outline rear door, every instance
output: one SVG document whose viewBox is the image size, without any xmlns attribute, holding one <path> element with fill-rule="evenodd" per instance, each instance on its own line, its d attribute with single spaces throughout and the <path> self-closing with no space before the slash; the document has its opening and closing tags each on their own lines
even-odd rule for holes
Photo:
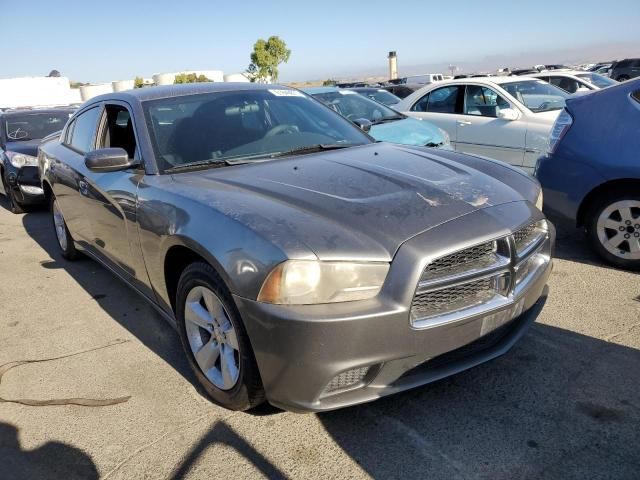
<svg viewBox="0 0 640 480">
<path fill-rule="evenodd" d="M 523 163 L 526 134 L 526 124 L 521 120 L 505 120 L 498 118 L 498 114 L 501 109 L 510 108 L 518 111 L 518 109 L 492 89 L 483 85 L 465 84 L 462 115 L 458 119 L 457 139 L 456 150 L 467 153 L 480 155 L 503 161 L 520 167 Z"/>
<path fill-rule="evenodd" d="M 445 86 L 431 90 L 416 101 L 411 105 L 407 113 L 413 117 L 422 119 L 434 124 L 447 132 L 450 138 L 452 147 L 456 148 L 457 134 L 460 107 L 465 87 L 457 84 Z"/>
</svg>

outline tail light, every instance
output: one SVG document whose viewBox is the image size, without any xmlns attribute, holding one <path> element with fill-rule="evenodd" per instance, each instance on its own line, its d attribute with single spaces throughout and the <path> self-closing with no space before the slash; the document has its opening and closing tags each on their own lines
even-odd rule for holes
<svg viewBox="0 0 640 480">
<path fill-rule="evenodd" d="M 549 140 L 548 153 L 554 153 L 559 143 L 566 134 L 573 123 L 573 119 L 569 113 L 564 109 L 557 118 L 554 124 L 550 133 Z"/>
</svg>

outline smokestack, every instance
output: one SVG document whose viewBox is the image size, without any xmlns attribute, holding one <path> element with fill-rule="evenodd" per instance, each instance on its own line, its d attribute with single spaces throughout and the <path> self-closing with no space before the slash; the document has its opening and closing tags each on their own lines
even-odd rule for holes
<svg viewBox="0 0 640 480">
<path fill-rule="evenodd" d="M 392 80 L 398 78 L 397 61 L 397 56 L 396 51 L 390 51 L 388 55 L 389 69 L 389 80 Z"/>
</svg>

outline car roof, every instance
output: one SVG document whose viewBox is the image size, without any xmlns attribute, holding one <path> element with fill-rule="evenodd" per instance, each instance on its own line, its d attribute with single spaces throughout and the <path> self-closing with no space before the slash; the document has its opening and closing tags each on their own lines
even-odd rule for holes
<svg viewBox="0 0 640 480">
<path fill-rule="evenodd" d="M 477 83 L 491 85 L 499 85 L 528 80 L 539 80 L 539 79 L 527 76 L 495 76 L 491 77 L 484 77 L 462 78 L 441 81 L 424 86 L 435 88 L 439 86 L 444 86 L 454 84 L 460 84 Z"/>
<path fill-rule="evenodd" d="M 238 82 L 203 82 L 205 83 L 183 84 L 178 84 L 172 85 L 147 87 L 119 92 L 110 93 L 98 96 L 91 99 L 92 103 L 96 101 L 113 101 L 113 100 L 145 102 L 151 100 L 196 94 L 200 94 L 231 91 L 281 89 L 291 90 L 295 90 L 290 87 L 281 85 Z"/>
<path fill-rule="evenodd" d="M 27 108 L 11 110 L 0 112 L 0 116 L 7 118 L 9 118 L 12 116 L 20 116 L 26 114 L 37 114 L 44 113 L 42 114 L 61 113 L 71 113 L 75 111 L 77 107 L 60 107 L 58 108 Z"/>
<path fill-rule="evenodd" d="M 568 70 L 549 70 L 541 72 L 534 74 L 529 75 L 535 77 L 541 76 L 545 76 L 551 75 L 558 76 L 565 75 L 574 76 L 579 74 L 592 73 L 588 71 Z"/>
</svg>

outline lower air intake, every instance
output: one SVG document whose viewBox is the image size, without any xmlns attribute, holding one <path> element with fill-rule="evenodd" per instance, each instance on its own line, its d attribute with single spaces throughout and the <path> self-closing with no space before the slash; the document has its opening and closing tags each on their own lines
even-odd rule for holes
<svg viewBox="0 0 640 480">
<path fill-rule="evenodd" d="M 350 388 L 362 382 L 368 372 L 369 367 L 360 367 L 343 372 L 334 377 L 329 383 L 325 389 L 324 393 L 330 393 Z"/>
</svg>

